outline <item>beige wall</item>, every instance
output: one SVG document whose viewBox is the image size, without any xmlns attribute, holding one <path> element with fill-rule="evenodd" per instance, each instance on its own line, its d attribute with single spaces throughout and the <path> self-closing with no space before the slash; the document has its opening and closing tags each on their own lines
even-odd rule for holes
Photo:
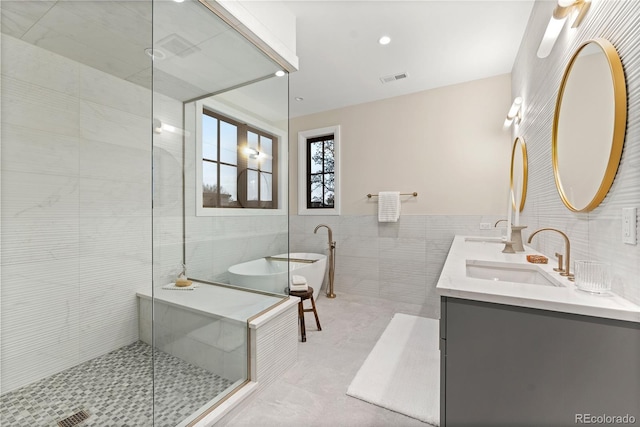
<svg viewBox="0 0 640 427">
<path fill-rule="evenodd" d="M 418 198 L 403 198 L 402 215 L 429 215 L 506 214 L 511 142 L 510 133 L 501 128 L 511 101 L 511 76 L 507 74 L 494 77 L 290 119 L 290 155 L 291 162 L 290 203 L 291 214 L 297 214 L 297 133 L 301 131 L 341 124 L 341 161 L 342 215 L 377 215 L 377 204 L 374 199 L 367 199 L 366 194 L 382 191 L 419 192 Z"/>
</svg>

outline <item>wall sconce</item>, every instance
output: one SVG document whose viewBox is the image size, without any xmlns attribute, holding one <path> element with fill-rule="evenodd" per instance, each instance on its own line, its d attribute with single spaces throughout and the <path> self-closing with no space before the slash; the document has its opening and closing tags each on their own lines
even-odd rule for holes
<svg viewBox="0 0 640 427">
<path fill-rule="evenodd" d="M 176 127 L 162 122 L 158 119 L 154 118 L 153 121 L 153 132 L 157 134 L 161 134 L 165 131 L 171 133 L 178 134 L 176 135 L 190 136 L 190 132 L 187 131 L 181 128 Z"/>
<path fill-rule="evenodd" d="M 504 124 L 504 128 L 506 129 L 510 127 L 512 123 L 520 124 L 522 117 L 522 108 L 523 98 L 519 96 L 514 99 L 514 100 L 509 110 L 506 118 Z"/>
<path fill-rule="evenodd" d="M 538 58 L 546 58 L 550 53 L 555 43 L 567 20 L 572 21 L 570 22 L 571 28 L 576 28 L 580 25 L 590 6 L 592 0 L 558 0 L 557 5 L 554 10 L 547 27 L 537 53 Z"/>
</svg>

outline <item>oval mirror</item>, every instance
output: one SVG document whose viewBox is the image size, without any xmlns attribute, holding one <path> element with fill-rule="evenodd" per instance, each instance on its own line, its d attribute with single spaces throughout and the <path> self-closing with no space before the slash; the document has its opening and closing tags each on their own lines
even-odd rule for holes
<svg viewBox="0 0 640 427">
<path fill-rule="evenodd" d="M 596 39 L 584 43 L 577 49 L 566 68 L 557 99 L 552 134 L 552 160 L 556 186 L 563 202 L 570 210 L 577 212 L 589 212 L 598 206 L 606 195 L 614 180 L 620 159 L 624 142 L 626 123 L 626 90 L 624 73 L 621 61 L 613 45 L 605 39 Z"/>
<path fill-rule="evenodd" d="M 526 199 L 528 175 L 528 166 L 527 151 L 525 142 L 520 136 L 514 140 L 511 157 L 510 180 L 510 184 L 513 191 L 513 198 L 512 202 L 514 210 L 523 211 Z"/>
</svg>

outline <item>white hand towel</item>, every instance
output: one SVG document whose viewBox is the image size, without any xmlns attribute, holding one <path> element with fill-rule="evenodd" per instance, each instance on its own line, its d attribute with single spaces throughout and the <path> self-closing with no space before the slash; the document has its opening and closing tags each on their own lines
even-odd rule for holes
<svg viewBox="0 0 640 427">
<path fill-rule="evenodd" d="M 293 285 L 293 284 L 289 286 L 290 291 L 307 291 L 308 289 L 308 284 L 304 283 L 306 284 L 297 285 Z"/>
<path fill-rule="evenodd" d="M 307 285 L 307 281 L 305 277 L 300 275 L 292 275 L 291 278 L 291 284 L 294 285 Z"/>
<path fill-rule="evenodd" d="M 399 219 L 400 213 L 400 192 L 380 192 L 378 198 L 378 218 L 379 222 L 395 222 Z"/>
</svg>

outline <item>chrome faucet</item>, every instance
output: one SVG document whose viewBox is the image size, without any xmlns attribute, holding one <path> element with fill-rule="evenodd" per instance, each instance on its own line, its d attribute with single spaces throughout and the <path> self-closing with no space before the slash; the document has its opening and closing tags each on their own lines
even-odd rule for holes
<svg viewBox="0 0 640 427">
<path fill-rule="evenodd" d="M 568 278 L 571 280 L 573 280 L 574 275 L 570 273 L 570 243 L 569 239 L 567 235 L 561 231 L 554 228 L 544 228 L 537 230 L 531 234 L 528 240 L 530 244 L 534 236 L 538 233 L 542 231 L 554 231 L 560 234 L 564 238 L 565 244 L 565 254 L 564 258 L 565 264 L 564 270 L 560 270 L 560 275 Z"/>
</svg>

